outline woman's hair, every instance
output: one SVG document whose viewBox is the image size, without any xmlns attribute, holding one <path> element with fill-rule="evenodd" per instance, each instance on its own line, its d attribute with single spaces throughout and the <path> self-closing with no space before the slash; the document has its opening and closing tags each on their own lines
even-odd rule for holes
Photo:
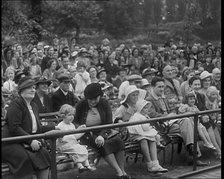
<svg viewBox="0 0 224 179">
<path fill-rule="evenodd" d="M 62 105 L 59 111 L 59 116 L 62 117 L 63 117 L 70 113 L 75 113 L 76 109 L 75 111 L 75 108 L 70 105 L 66 104 L 65 104 L 63 105 Z"/>
<path fill-rule="evenodd" d="M 191 86 L 195 80 L 199 80 L 201 83 L 201 79 L 199 77 L 195 76 L 191 77 L 193 78 L 190 78 L 189 82 L 189 86 Z"/>
<path fill-rule="evenodd" d="M 183 100 L 183 104 L 188 104 L 188 100 L 190 97 L 194 97 L 196 100 L 196 94 L 192 91 L 191 91 L 185 95 Z"/>
<path fill-rule="evenodd" d="M 138 50 L 138 56 L 139 54 L 140 53 L 138 48 L 136 47 L 134 48 L 133 48 L 132 52 L 132 56 L 134 56 L 134 51 L 137 50 Z"/>
<path fill-rule="evenodd" d="M 186 81 L 187 80 L 187 76 L 191 73 L 195 71 L 194 70 L 190 68 L 187 68 L 183 70 L 182 75 L 181 75 L 184 81 Z"/>
<path fill-rule="evenodd" d="M 52 59 L 48 61 L 46 65 L 47 68 L 50 68 L 53 62 L 56 62 L 56 59 Z"/>
<path fill-rule="evenodd" d="M 95 65 L 91 65 L 87 70 L 89 72 L 91 68 L 94 68 L 98 74 L 98 70 L 96 66 Z"/>
<path fill-rule="evenodd" d="M 7 66 L 5 73 L 5 75 L 8 79 L 8 73 L 11 71 L 13 71 L 15 75 L 15 70 L 13 66 L 9 66 L 8 68 Z"/>
</svg>

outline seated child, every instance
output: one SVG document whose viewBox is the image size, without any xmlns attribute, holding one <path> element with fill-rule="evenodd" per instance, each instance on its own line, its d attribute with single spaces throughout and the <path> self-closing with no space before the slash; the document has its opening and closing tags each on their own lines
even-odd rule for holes
<svg viewBox="0 0 224 179">
<path fill-rule="evenodd" d="M 164 147 L 160 142 L 160 137 L 158 133 L 153 126 L 150 125 L 150 123 L 144 123 L 146 124 L 141 124 L 127 127 L 130 134 L 132 140 L 139 141 L 141 149 L 145 159 L 146 159 L 147 168 L 149 172 L 167 172 L 168 170 L 159 165 L 159 163 L 157 157 L 157 149 L 156 144 Z M 136 103 L 136 107 L 137 111 L 130 119 L 129 122 L 139 121 L 144 120 L 150 119 L 148 115 L 150 111 L 151 106 L 152 106 L 151 102 L 141 99 Z"/>
<path fill-rule="evenodd" d="M 57 142 L 57 147 L 60 151 L 68 154 L 72 157 L 73 161 L 77 164 L 80 173 L 85 171 L 88 170 L 93 171 L 96 169 L 95 168 L 90 166 L 88 159 L 88 151 L 85 145 L 80 145 L 77 140 L 78 139 L 85 134 L 83 133 L 77 133 L 79 134 L 74 134 L 66 135 L 63 137 L 58 139 Z M 67 104 L 63 104 L 65 105 L 62 105 L 59 111 L 59 116 L 63 118 L 63 122 L 62 120 L 57 126 L 60 130 L 64 130 L 64 131 L 68 130 L 72 130 L 76 129 L 74 124 L 72 122 L 74 118 L 75 110 L 76 109 Z M 87 127 L 84 125 L 82 125 L 77 128 L 77 129 L 81 129 Z"/>
<path fill-rule="evenodd" d="M 183 104 L 181 104 L 178 110 L 180 114 L 185 114 L 189 113 L 190 114 L 194 113 L 199 112 L 199 110 L 195 104 L 196 98 L 195 94 L 192 90 L 191 92 L 187 93 L 183 101 Z M 204 146 L 210 149 L 216 150 L 216 149 L 213 145 L 211 141 L 210 137 L 206 129 L 201 123 L 202 122 L 198 121 L 198 126 L 197 124 L 198 130 L 198 132 L 200 137 L 203 141 L 204 142 Z M 192 119 L 192 123 L 194 118 L 194 117 L 189 117 Z"/>
</svg>

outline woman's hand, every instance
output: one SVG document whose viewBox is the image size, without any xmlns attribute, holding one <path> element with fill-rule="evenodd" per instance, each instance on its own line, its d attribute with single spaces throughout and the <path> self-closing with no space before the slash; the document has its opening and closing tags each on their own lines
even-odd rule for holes
<svg viewBox="0 0 224 179">
<path fill-rule="evenodd" d="M 98 148 L 99 147 L 100 147 L 104 145 L 104 138 L 102 136 L 98 136 L 95 140 L 95 142 Z"/>
<path fill-rule="evenodd" d="M 42 145 L 41 142 L 40 142 L 37 140 L 32 140 L 31 144 L 30 145 L 33 151 L 38 151 Z"/>
</svg>

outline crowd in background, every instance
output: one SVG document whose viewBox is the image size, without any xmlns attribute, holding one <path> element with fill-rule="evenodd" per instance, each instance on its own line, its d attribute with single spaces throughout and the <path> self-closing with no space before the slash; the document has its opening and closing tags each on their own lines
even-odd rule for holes
<svg viewBox="0 0 224 179">
<path fill-rule="evenodd" d="M 36 81 L 36 97 L 33 99 L 39 108 L 39 113 L 44 113 L 58 111 L 63 104 L 68 104 L 75 107 L 78 102 L 85 99 L 85 88 L 92 83 L 99 83 L 103 92 L 103 97 L 110 101 L 118 101 L 118 103 L 111 103 L 114 122 L 122 122 L 129 121 L 137 113 L 145 118 L 149 118 L 195 112 L 210 109 L 216 109 L 221 107 L 221 47 L 213 45 L 212 43 L 202 44 L 196 43 L 190 46 L 186 44 L 181 40 L 176 42 L 172 39 L 157 47 L 149 44 L 127 46 L 125 43 L 119 44 L 114 48 L 108 39 L 104 39 L 99 46 L 94 44 L 82 45 L 77 44 L 74 38 L 69 43 L 67 39 L 60 40 L 54 37 L 52 44 L 41 42 L 25 47 L 18 43 L 3 44 L 2 53 L 2 104 L 3 118 L 7 112 L 7 108 L 12 100 L 19 95 L 18 83 L 22 77 L 27 76 Z M 204 146 L 214 151 L 217 157 L 221 159 L 221 143 L 219 129 L 217 123 L 221 121 L 221 114 L 215 112 L 215 114 L 200 116 L 198 128 L 200 138 L 204 141 Z M 188 129 L 186 126 L 190 126 L 186 119 L 181 122 L 170 121 L 170 126 L 179 125 L 173 128 L 178 129 L 182 136 L 187 150 L 192 157 L 193 153 L 192 142 L 193 138 L 184 134 L 190 130 L 193 132 L 193 128 Z M 155 158 L 154 163 L 150 163 L 150 157 L 146 154 L 148 158 L 148 168 L 155 164 L 162 171 L 168 171 L 157 164 L 157 156 L 151 156 Z M 145 113 L 140 113 L 146 105 L 148 108 Z M 150 143 L 150 152 L 154 151 Z M 198 157 L 200 157 L 200 151 L 198 148 Z M 141 143 L 141 147 L 147 144 Z"/>
</svg>

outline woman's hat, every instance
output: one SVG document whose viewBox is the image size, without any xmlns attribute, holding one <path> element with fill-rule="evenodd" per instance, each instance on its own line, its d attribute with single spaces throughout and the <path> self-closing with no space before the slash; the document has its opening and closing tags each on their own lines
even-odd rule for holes
<svg viewBox="0 0 224 179">
<path fill-rule="evenodd" d="M 215 86 L 211 86 L 207 89 L 206 94 L 207 96 L 211 96 L 211 93 L 217 93 L 215 94 L 219 95 L 219 91 Z"/>
<path fill-rule="evenodd" d="M 142 86 L 141 87 L 143 88 L 149 86 L 150 86 L 150 84 L 147 79 L 142 79 Z"/>
<path fill-rule="evenodd" d="M 150 108 L 152 105 L 152 103 L 143 99 L 141 99 L 137 101 L 136 106 L 137 112 L 141 112 L 142 109 L 148 104 L 150 104 Z"/>
<path fill-rule="evenodd" d="M 21 91 L 32 86 L 36 84 L 35 80 L 33 80 L 30 76 L 27 76 L 23 77 L 19 80 L 18 85 L 18 93 L 21 93 Z"/>
<path fill-rule="evenodd" d="M 36 85 L 43 84 L 47 84 L 48 86 L 52 83 L 50 79 L 49 81 L 45 76 L 40 77 L 37 81 L 36 84 Z"/>
<path fill-rule="evenodd" d="M 107 72 L 105 68 L 102 68 L 98 70 L 97 77 L 101 74 L 99 73 L 106 72 Z"/>
<path fill-rule="evenodd" d="M 130 75 L 127 80 L 130 81 L 141 81 L 142 79 L 143 78 L 139 75 L 135 74 L 131 75 Z"/>
<path fill-rule="evenodd" d="M 207 77 L 211 77 L 213 75 L 211 74 L 207 71 L 203 71 L 200 75 L 200 79 L 203 80 L 207 78 Z"/>
<path fill-rule="evenodd" d="M 86 99 L 91 99 L 95 98 L 99 96 L 103 96 L 103 91 L 102 93 L 101 85 L 98 83 L 92 83 L 90 84 L 86 87 L 84 91 L 84 95 Z"/>
<path fill-rule="evenodd" d="M 143 78 L 147 76 L 148 75 L 155 74 L 159 71 L 153 68 L 147 69 L 149 68 L 147 68 L 142 71 L 142 76 Z"/>
<path fill-rule="evenodd" d="M 130 94 L 136 91 L 140 92 L 139 91 L 139 89 L 134 85 L 129 85 L 125 90 L 125 97 L 120 103 L 120 104 L 124 103 L 127 99 L 129 95 Z"/>
</svg>

